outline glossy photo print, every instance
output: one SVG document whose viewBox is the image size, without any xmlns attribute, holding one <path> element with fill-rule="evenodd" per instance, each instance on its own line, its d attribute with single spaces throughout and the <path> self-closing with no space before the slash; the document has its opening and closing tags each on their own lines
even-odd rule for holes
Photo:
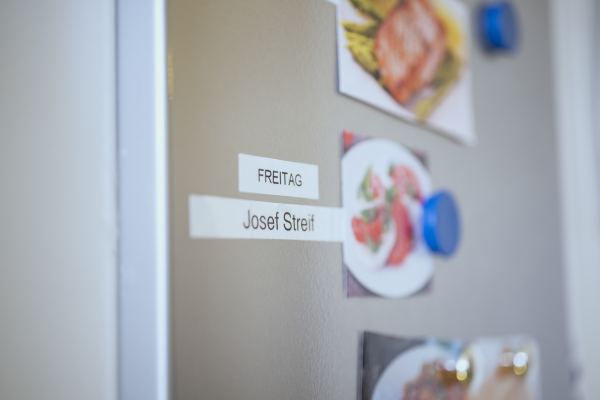
<svg viewBox="0 0 600 400">
<path fill-rule="evenodd" d="M 347 297 L 376 296 L 396 298 L 410 296 L 428 287 L 434 271 L 433 260 L 421 233 L 424 200 L 432 193 L 432 183 L 424 162 L 424 157 L 392 141 L 385 139 L 369 139 L 345 130 L 343 134 L 342 178 L 343 226 L 344 236 L 343 251 L 344 277 Z"/>
<path fill-rule="evenodd" d="M 359 379 L 360 385 L 358 399 L 364 400 L 541 400 L 540 389 L 539 350 L 536 341 L 526 336 L 516 336 L 476 339 L 471 341 L 453 340 L 440 340 L 432 338 L 400 338 L 365 332 L 362 337 L 359 365 Z"/>
<path fill-rule="evenodd" d="M 467 6 L 457 0 L 339 0 L 337 7 L 338 63 L 339 89 L 342 93 L 401 118 L 422 124 L 463 144 L 474 144 L 476 139 L 473 124 L 471 81 L 471 72 L 469 64 L 469 15 Z"/>
</svg>

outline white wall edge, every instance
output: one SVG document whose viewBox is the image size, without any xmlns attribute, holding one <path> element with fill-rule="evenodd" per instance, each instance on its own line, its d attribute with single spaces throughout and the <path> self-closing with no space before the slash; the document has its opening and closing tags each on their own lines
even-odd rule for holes
<svg viewBox="0 0 600 400">
<path fill-rule="evenodd" d="M 169 398 L 169 351 L 168 216 L 168 167 L 166 37 L 166 6 L 164 0 L 117 0 L 117 90 L 119 240 L 119 400 L 165 400 Z"/>
<path fill-rule="evenodd" d="M 600 275 L 600 219 L 598 181 L 594 137 L 594 120 L 597 113 L 594 109 L 594 62 L 595 38 L 594 26 L 595 0 L 552 0 L 552 28 L 553 35 L 556 97 L 557 139 L 557 149 L 560 181 L 564 275 L 567 298 L 568 331 L 573 371 L 573 398 L 592 400 L 600 390 L 599 382 L 595 377 L 600 371 L 598 360 L 600 328 L 594 309 Z"/>
</svg>

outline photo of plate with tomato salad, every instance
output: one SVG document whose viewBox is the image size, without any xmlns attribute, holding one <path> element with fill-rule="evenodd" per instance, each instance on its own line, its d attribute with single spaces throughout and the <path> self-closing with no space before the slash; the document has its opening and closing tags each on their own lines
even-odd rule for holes
<svg viewBox="0 0 600 400">
<path fill-rule="evenodd" d="M 428 126 L 466 144 L 473 144 L 475 140 L 468 39 L 469 31 L 469 14 L 467 6 L 458 0 L 339 0 L 337 8 L 338 75 L 340 92 L 401 118 Z"/>
<path fill-rule="evenodd" d="M 376 295 L 387 297 L 404 297 L 418 292 L 429 282 L 433 274 L 433 264 L 431 255 L 426 246 L 421 230 L 423 206 L 424 201 L 432 191 L 429 174 L 420 159 L 409 150 L 392 141 L 383 139 L 369 139 L 354 144 L 344 155 L 342 161 L 342 190 L 344 213 L 344 232 L 343 257 L 345 265 L 355 279 L 366 289 Z M 345 131 L 344 139 L 357 137 Z"/>
</svg>

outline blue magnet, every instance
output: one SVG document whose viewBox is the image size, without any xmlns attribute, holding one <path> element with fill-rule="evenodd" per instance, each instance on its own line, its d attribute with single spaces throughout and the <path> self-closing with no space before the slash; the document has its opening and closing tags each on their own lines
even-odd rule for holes
<svg viewBox="0 0 600 400">
<path fill-rule="evenodd" d="M 461 228 L 460 227 L 460 214 L 456 203 L 453 196 L 448 191 L 439 191 L 427 199 L 424 205 L 423 214 L 423 233 L 425 241 L 432 252 L 445 256 L 450 256 L 454 254 L 460 241 Z"/>
<path fill-rule="evenodd" d="M 507 1 L 495 1 L 481 6 L 479 13 L 479 20 L 481 41 L 484 47 L 490 51 L 513 52 L 517 46 L 519 37 L 517 16 L 514 7 Z"/>
</svg>

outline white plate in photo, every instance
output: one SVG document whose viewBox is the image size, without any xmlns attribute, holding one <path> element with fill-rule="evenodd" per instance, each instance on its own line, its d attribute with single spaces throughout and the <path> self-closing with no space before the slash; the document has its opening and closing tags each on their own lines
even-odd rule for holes
<svg viewBox="0 0 600 400">
<path fill-rule="evenodd" d="M 392 141 L 381 139 L 371 139 L 354 145 L 342 158 L 342 190 L 344 213 L 344 237 L 343 252 L 344 262 L 353 275 L 365 288 L 378 295 L 388 297 L 404 297 L 419 291 L 429 282 L 433 273 L 433 263 L 431 255 L 422 237 L 421 228 L 422 206 L 414 200 L 406 204 L 413 228 L 414 246 L 401 265 L 395 266 L 386 266 L 386 261 L 395 243 L 396 231 L 394 222 L 390 220 L 390 228 L 384 236 L 378 251 L 373 252 L 364 244 L 357 241 L 352 230 L 352 218 L 365 209 L 374 206 L 377 202 L 368 203 L 358 196 L 359 187 L 369 167 L 379 177 L 385 187 L 390 187 L 392 183 L 389 174 L 390 165 L 402 165 L 412 169 L 419 184 L 422 196 L 426 199 L 431 193 L 431 183 L 429 175 L 422 163 L 412 152 Z"/>
<path fill-rule="evenodd" d="M 419 376 L 422 370 L 424 364 L 442 360 L 451 359 L 452 355 L 449 351 L 438 345 L 432 343 L 418 346 L 411 349 L 401 354 L 397 357 L 388 365 L 379 379 L 374 389 L 372 399 L 375 400 L 399 400 L 403 399 L 405 385 Z"/>
</svg>

